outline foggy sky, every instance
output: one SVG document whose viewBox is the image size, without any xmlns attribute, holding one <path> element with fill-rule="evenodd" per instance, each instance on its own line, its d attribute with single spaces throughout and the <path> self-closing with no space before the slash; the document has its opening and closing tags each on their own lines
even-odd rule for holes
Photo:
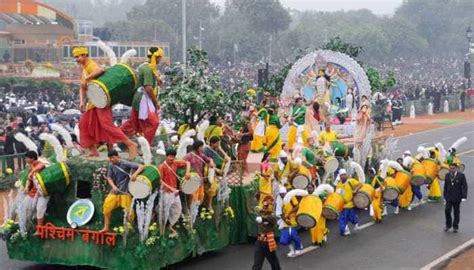
<svg viewBox="0 0 474 270">
<path fill-rule="evenodd" d="M 363 9 L 363 8 L 371 10 L 373 13 L 382 15 L 383 14 L 393 14 L 396 8 L 401 5 L 403 0 L 280 0 L 285 7 L 294 8 L 294 9 L 303 10 L 331 11 L 346 10 Z M 210 0 L 222 6 L 225 0 Z"/>
</svg>

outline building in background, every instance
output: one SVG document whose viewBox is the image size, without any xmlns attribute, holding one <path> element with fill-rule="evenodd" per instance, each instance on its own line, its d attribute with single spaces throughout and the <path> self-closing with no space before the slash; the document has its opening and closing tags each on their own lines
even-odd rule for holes
<svg viewBox="0 0 474 270">
<path fill-rule="evenodd" d="M 93 36 L 94 26 L 92 21 L 76 20 L 59 10 L 53 7 L 34 0 L 0 0 L 0 62 L 15 63 L 31 60 L 35 62 L 67 62 L 72 60 L 71 50 L 73 46 L 82 45 L 89 46 L 90 56 L 97 59 L 101 62 L 108 59 L 104 52 L 97 45 L 98 38 Z M 147 48 L 151 46 L 158 46 L 162 47 L 167 55 L 169 55 L 169 43 L 164 43 L 129 41 L 125 42 L 119 41 L 105 41 L 106 44 L 111 47 L 118 58 L 126 51 L 130 49 L 137 49 L 137 56 L 131 60 L 142 61 L 146 56 Z"/>
</svg>

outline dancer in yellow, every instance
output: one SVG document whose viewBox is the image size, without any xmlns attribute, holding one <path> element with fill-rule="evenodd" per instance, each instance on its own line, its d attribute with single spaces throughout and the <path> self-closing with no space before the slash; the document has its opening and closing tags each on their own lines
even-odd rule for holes
<svg viewBox="0 0 474 270">
<path fill-rule="evenodd" d="M 265 136 L 266 128 L 268 125 L 268 112 L 266 107 L 266 103 L 265 99 L 262 103 L 261 107 L 257 113 L 257 119 L 258 119 L 254 128 L 253 141 L 252 139 L 251 146 L 251 151 L 254 152 L 261 152 L 264 150 Z"/>
<path fill-rule="evenodd" d="M 259 209 L 262 209 L 263 205 L 264 199 L 269 196 L 273 198 L 273 172 L 272 168 L 269 164 L 269 158 L 268 154 L 264 154 L 260 168 L 260 174 L 258 179 L 259 189 Z"/>
<path fill-rule="evenodd" d="M 280 152 L 282 148 L 282 141 L 280 135 L 280 131 L 281 125 L 280 120 L 276 112 L 275 107 L 271 107 L 268 111 L 269 116 L 268 125 L 265 132 L 265 142 L 266 150 L 270 155 L 271 160 L 275 161 L 278 159 Z"/>
<path fill-rule="evenodd" d="M 406 209 L 411 210 L 411 207 L 410 207 L 413 200 L 413 196 L 414 194 L 412 188 L 412 186 L 411 183 L 399 197 L 399 207 L 403 209 Z M 403 158 L 398 158 L 397 161 L 400 165 L 401 166 L 403 167 Z"/>
<path fill-rule="evenodd" d="M 375 190 L 375 197 L 373 201 L 371 203 L 371 212 L 372 217 L 376 223 L 378 223 L 382 222 L 383 216 L 383 196 L 384 184 L 383 186 L 384 181 L 383 177 L 377 174 L 374 168 L 371 168 L 370 172 L 370 176 L 374 175 L 372 179 L 371 183 L 370 183 Z"/>
<path fill-rule="evenodd" d="M 303 98 L 300 97 L 295 100 L 295 104 L 292 111 L 291 120 L 288 136 L 288 148 L 293 149 L 295 143 L 303 144 L 307 147 L 307 138 L 309 137 L 309 133 L 305 126 L 306 107 L 305 107 Z"/>
</svg>

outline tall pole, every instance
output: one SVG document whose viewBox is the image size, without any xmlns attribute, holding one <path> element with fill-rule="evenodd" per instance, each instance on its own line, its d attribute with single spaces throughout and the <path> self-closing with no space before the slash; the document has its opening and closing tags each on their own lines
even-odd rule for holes
<svg viewBox="0 0 474 270">
<path fill-rule="evenodd" d="M 187 61 L 186 56 L 186 50 L 187 46 L 186 41 L 186 0 L 182 0 L 182 56 L 183 62 L 185 65 Z"/>
<path fill-rule="evenodd" d="M 269 42 L 269 56 L 268 63 L 271 64 L 272 58 L 272 43 L 273 39 L 272 35 L 270 35 Z"/>
<path fill-rule="evenodd" d="M 202 24 L 200 20 L 199 25 L 199 49 L 202 50 Z"/>
</svg>

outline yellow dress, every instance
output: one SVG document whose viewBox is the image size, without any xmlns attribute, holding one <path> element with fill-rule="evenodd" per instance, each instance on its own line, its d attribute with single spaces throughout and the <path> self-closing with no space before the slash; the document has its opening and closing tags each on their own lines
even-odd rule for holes
<svg viewBox="0 0 474 270">
<path fill-rule="evenodd" d="M 308 139 L 310 135 L 306 127 L 305 126 L 305 119 L 306 107 L 294 107 L 293 110 L 292 117 L 294 117 L 298 115 L 301 115 L 293 120 L 293 125 L 290 126 L 288 133 L 288 148 L 292 150 L 294 145 L 297 141 L 298 129 L 297 125 L 302 127 L 300 128 L 303 128 L 301 136 L 302 136 L 302 141 L 304 145 L 305 146 L 309 146 L 307 142 L 307 138 Z"/>
<path fill-rule="evenodd" d="M 258 121 L 254 124 L 253 131 L 254 129 L 253 138 L 251 144 L 251 151 L 254 152 L 262 152 L 264 149 L 265 138 L 265 134 L 266 126 L 268 126 L 268 114 L 267 109 L 263 108 L 259 110 L 258 115 Z"/>
<path fill-rule="evenodd" d="M 264 176 L 259 176 L 259 208 L 262 209 L 263 207 L 263 202 L 264 198 L 268 196 L 272 196 L 273 198 L 273 193 L 272 182 L 271 178 L 263 177 Z"/>
<path fill-rule="evenodd" d="M 410 206 L 413 196 L 411 185 L 408 185 L 408 187 L 404 192 L 404 193 L 399 196 L 399 207 L 404 209 L 409 207 Z"/>
<path fill-rule="evenodd" d="M 280 122 L 278 116 L 272 114 L 269 118 L 269 124 L 266 129 L 265 134 L 265 140 L 264 145 L 265 143 L 266 151 L 270 153 L 270 158 L 273 160 L 277 160 L 282 149 L 282 141 L 280 136 L 280 132 L 279 128 L 281 127 Z"/>
<path fill-rule="evenodd" d="M 376 175 L 373 179 L 371 184 L 373 188 L 374 186 L 375 192 L 375 196 L 374 200 L 372 200 L 371 204 L 373 213 L 372 217 L 376 223 L 381 222 L 383 218 L 383 199 L 382 184 L 380 180 L 377 178 L 380 177 Z"/>
<path fill-rule="evenodd" d="M 442 193 L 440 185 L 439 179 L 437 176 L 430 185 L 429 189 L 428 198 L 429 199 L 436 202 L 441 201 L 442 197 Z"/>
<path fill-rule="evenodd" d="M 313 245 L 314 244 L 319 246 L 325 243 L 325 236 L 329 233 L 329 229 L 327 229 L 326 224 L 326 219 L 322 215 L 317 222 L 316 226 L 310 229 L 310 234 Z"/>
</svg>

